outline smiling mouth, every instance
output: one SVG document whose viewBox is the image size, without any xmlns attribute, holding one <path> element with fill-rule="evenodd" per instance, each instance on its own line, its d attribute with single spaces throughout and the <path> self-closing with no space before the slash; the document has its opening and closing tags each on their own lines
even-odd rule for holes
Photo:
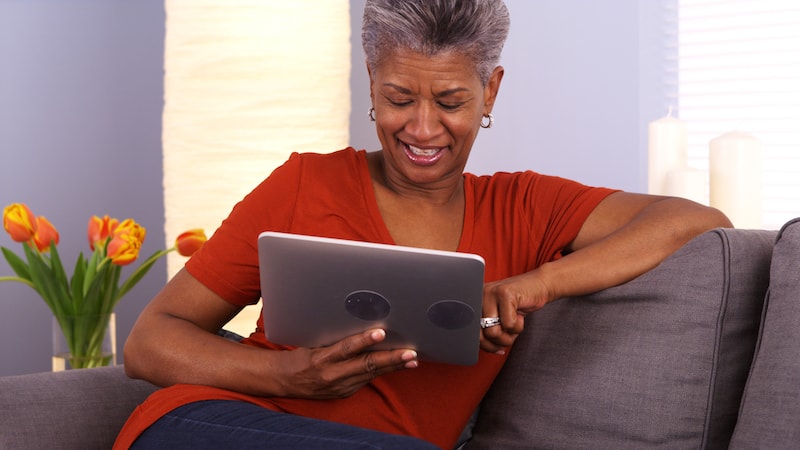
<svg viewBox="0 0 800 450">
<path fill-rule="evenodd" d="M 427 157 L 431 157 L 443 149 L 441 148 L 434 148 L 424 149 L 408 145 L 407 144 L 408 149 L 414 154 L 418 156 Z"/>
<path fill-rule="evenodd" d="M 408 157 L 413 163 L 420 165 L 432 165 L 440 159 L 446 147 L 424 148 L 417 147 L 409 144 L 403 143 L 403 146 Z"/>
</svg>

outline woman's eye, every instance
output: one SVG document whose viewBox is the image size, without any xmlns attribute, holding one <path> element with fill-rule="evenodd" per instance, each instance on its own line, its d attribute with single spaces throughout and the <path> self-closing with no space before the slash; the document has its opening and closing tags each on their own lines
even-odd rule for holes
<svg viewBox="0 0 800 450">
<path fill-rule="evenodd" d="M 405 106 L 411 104 L 411 101 L 409 100 L 392 100 L 390 99 L 389 101 L 392 105 L 397 106 Z"/>
<path fill-rule="evenodd" d="M 452 111 L 457 109 L 463 104 L 459 103 L 439 103 L 439 104 L 443 109 Z"/>
</svg>

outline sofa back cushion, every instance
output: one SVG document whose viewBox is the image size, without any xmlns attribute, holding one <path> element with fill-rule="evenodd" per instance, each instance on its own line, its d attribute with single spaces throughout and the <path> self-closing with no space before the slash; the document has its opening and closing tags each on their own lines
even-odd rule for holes
<svg viewBox="0 0 800 450">
<path fill-rule="evenodd" d="M 762 306 L 768 282 L 775 231 L 718 229 L 696 237 L 651 271 L 625 284 L 587 296 L 558 300 L 526 318 L 526 328 L 511 351 L 507 364 L 483 401 L 469 448 L 721 448 L 727 445 L 736 421 L 738 406 L 755 347 Z"/>
<path fill-rule="evenodd" d="M 770 276 L 770 287 L 765 305 L 762 325 L 754 360 L 743 397 L 738 420 L 730 448 L 743 449 L 761 448 L 778 449 L 795 449 L 800 447 L 800 217 L 787 223 L 780 232 L 773 253 Z"/>
<path fill-rule="evenodd" d="M 0 449 L 77 449 L 88 450 L 110 449 L 118 433 L 130 414 L 156 387 L 144 381 L 129 379 L 121 366 L 88 369 L 79 369 L 62 372 L 0 377 Z"/>
</svg>

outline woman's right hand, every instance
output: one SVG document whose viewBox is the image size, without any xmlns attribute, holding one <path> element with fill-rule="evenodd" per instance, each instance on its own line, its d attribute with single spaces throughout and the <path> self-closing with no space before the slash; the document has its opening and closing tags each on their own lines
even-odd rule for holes
<svg viewBox="0 0 800 450">
<path fill-rule="evenodd" d="M 384 350 L 370 350 L 370 347 L 383 341 L 387 335 L 383 329 L 372 329 L 343 339 L 331 346 L 316 348 L 298 348 L 294 350 L 283 352 L 280 368 L 282 373 L 278 378 L 285 381 L 283 396 L 321 399 L 348 397 L 378 376 L 399 370 L 416 368 L 418 364 L 416 351 L 408 349 Z"/>
<path fill-rule="evenodd" d="M 345 338 L 334 344 L 321 348 L 300 348 L 289 351 L 278 351 L 240 344 L 221 337 L 215 333 L 242 309 L 226 302 L 203 285 L 186 271 L 182 269 L 147 306 L 139 317 L 126 342 L 124 349 L 125 370 L 130 377 L 144 379 L 162 387 L 180 383 L 212 386 L 253 395 L 313 398 L 332 398 L 349 396 L 376 377 L 389 372 L 417 367 L 417 353 L 406 349 L 369 351 L 370 347 L 384 340 L 384 330 L 374 329 Z"/>
</svg>

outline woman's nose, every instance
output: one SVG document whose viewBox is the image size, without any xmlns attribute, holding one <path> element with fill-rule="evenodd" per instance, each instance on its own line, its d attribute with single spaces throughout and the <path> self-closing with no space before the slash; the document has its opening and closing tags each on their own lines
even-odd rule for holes
<svg viewBox="0 0 800 450">
<path fill-rule="evenodd" d="M 423 142 L 435 136 L 441 132 L 442 126 L 438 112 L 434 106 L 423 104 L 419 104 L 413 111 L 411 116 L 406 126 L 406 131 L 410 134 L 415 137 L 418 142 Z"/>
</svg>

